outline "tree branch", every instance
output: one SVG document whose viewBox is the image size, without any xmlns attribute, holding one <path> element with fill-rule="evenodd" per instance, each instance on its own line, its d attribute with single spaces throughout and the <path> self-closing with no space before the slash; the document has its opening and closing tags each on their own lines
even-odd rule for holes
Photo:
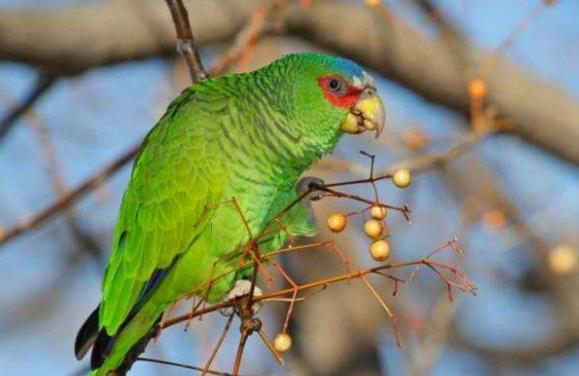
<svg viewBox="0 0 579 376">
<path fill-rule="evenodd" d="M 135 156 L 140 146 L 140 142 L 131 147 L 120 156 L 112 162 L 106 165 L 96 173 L 75 188 L 59 198 L 47 207 L 36 214 L 32 217 L 8 229 L 0 238 L 0 245 L 6 243 L 27 231 L 32 229 L 43 223 L 54 215 L 68 208 L 72 205 L 79 199 L 99 186 L 104 181 L 119 170 Z"/>
<path fill-rule="evenodd" d="M 51 74 L 43 73 L 39 73 L 36 83 L 30 92 L 23 101 L 17 104 L 10 110 L 6 114 L 0 121 L 0 141 L 5 137 L 12 128 L 18 119 L 29 110 L 56 81 L 56 76 Z"/>
<path fill-rule="evenodd" d="M 174 48 L 171 20 L 157 3 L 142 2 L 132 3 L 114 1 L 94 6 L 81 6 L 54 11 L 30 10 L 0 10 L 0 58 L 43 66 L 69 73 L 76 72 L 102 65 L 134 59 L 140 59 L 170 53 Z M 405 85 L 426 98 L 464 113 L 468 112 L 465 77 L 469 74 L 447 52 L 447 41 L 441 37 L 430 37 L 422 35 L 394 17 L 387 23 L 368 9 L 357 5 L 330 1 L 318 1 L 306 10 L 294 2 L 289 4 L 278 12 L 276 20 L 285 25 L 288 32 L 354 59 Z M 579 107 L 576 102 L 558 88 L 540 81 L 510 63 L 498 61 L 490 81 L 490 103 L 498 107 L 501 113 L 516 122 L 515 132 L 528 140 L 574 163 L 579 164 L 579 150 L 573 141 L 579 137 L 579 129 L 573 120 L 579 118 Z M 214 1 L 198 0 L 187 6 L 194 19 L 194 32 L 200 45 L 234 37 L 262 2 L 249 0 Z M 468 44 L 464 50 L 470 61 L 485 61 L 489 53 Z M 348 16 L 349 27 L 336 30 L 334 19 L 340 19 Z M 53 35 L 51 42 L 43 46 L 35 42 L 42 36 Z M 367 37 L 365 43 L 360 43 L 360 34 Z M 30 29 L 29 24 L 37 24 L 38 28 Z M 57 38 L 65 32 L 67 38 Z M 94 48 L 80 48 L 89 45 Z M 70 19 L 76 20 L 71 26 Z"/>
<path fill-rule="evenodd" d="M 188 13 L 181 0 L 165 0 L 170 10 L 175 26 L 177 37 L 177 50 L 184 58 L 187 64 L 192 82 L 194 83 L 203 80 L 208 76 L 202 64 L 201 59 L 197 50 L 189 21 Z"/>
<path fill-rule="evenodd" d="M 139 2 L 112 1 L 94 5 L 84 5 L 57 10 L 0 10 L 0 59 L 28 63 L 57 70 L 61 73 L 69 74 L 108 64 L 169 54 L 174 51 L 174 36 L 172 21 L 160 2 Z M 306 10 L 294 1 L 278 11 L 273 21 L 285 25 L 286 31 L 340 54 L 349 57 L 406 86 L 428 99 L 464 113 L 468 112 L 469 104 L 466 92 L 466 78 L 471 74 L 448 51 L 448 41 L 444 37 L 422 35 L 394 16 L 386 22 L 371 10 L 355 4 L 330 1 L 315 1 Z M 501 115 L 512 119 L 517 125 L 512 131 L 527 140 L 575 164 L 579 164 L 579 150 L 574 142 L 579 136 L 579 129 L 575 119 L 579 119 L 579 106 L 576 101 L 557 87 L 542 81 L 512 64 L 498 59 L 489 82 L 489 103 L 497 107 Z M 262 2 L 250 0 L 211 1 L 197 0 L 188 5 L 189 12 L 193 17 L 193 31 L 200 46 L 221 40 L 232 38 L 241 30 Z M 479 62 L 486 61 L 490 53 L 467 43 L 464 47 L 464 54 L 470 61 Z M 337 28 L 334 20 L 348 18 L 348 28 Z M 37 43 L 39 39 L 46 40 L 47 35 L 51 36 L 49 43 Z M 365 39 L 361 44 L 361 34 Z M 30 28 L 31 23 L 38 27 Z"/>
</svg>

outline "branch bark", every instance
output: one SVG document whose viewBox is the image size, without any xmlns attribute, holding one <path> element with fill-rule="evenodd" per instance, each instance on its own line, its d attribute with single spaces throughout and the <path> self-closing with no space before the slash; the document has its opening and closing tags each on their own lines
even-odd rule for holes
<svg viewBox="0 0 579 376">
<path fill-rule="evenodd" d="M 141 2 L 111 1 L 96 5 L 83 5 L 55 10 L 0 9 L 0 59 L 32 64 L 65 74 L 74 74 L 98 66 L 174 53 L 174 32 L 171 18 L 161 2 Z M 466 79 L 471 72 L 448 51 L 448 41 L 443 37 L 424 36 L 400 20 L 392 18 L 387 22 L 367 8 L 355 4 L 330 1 L 316 1 L 306 10 L 296 3 L 290 3 L 277 13 L 274 21 L 285 25 L 287 33 L 297 35 L 311 42 L 353 59 L 406 86 L 427 99 L 464 113 L 468 112 L 468 101 L 465 93 Z M 579 150 L 574 142 L 579 136 L 579 104 L 559 88 L 536 78 L 531 74 L 504 60 L 499 60 L 490 79 L 490 103 L 498 108 L 501 114 L 510 118 L 518 125 L 512 131 L 527 140 L 575 164 L 579 164 Z M 260 5 L 262 1 L 244 0 L 215 1 L 200 0 L 187 4 L 193 23 L 193 31 L 200 46 L 234 37 Z M 482 62 L 489 56 L 488 52 L 466 43 L 463 51 L 469 62 Z M 335 19 L 348 19 L 348 27 L 336 28 Z"/>
<path fill-rule="evenodd" d="M 191 30 L 191 28 L 187 11 L 181 0 L 165 0 L 168 6 L 175 25 L 177 40 L 176 44 L 177 50 L 185 59 L 190 75 L 191 81 L 194 83 L 203 80 L 208 76 L 202 64 L 201 59 L 195 44 L 195 40 Z"/>
</svg>

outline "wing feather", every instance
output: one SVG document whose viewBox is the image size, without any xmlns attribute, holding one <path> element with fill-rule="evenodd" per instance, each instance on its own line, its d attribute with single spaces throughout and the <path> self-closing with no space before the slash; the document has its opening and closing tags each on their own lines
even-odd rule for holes
<svg viewBox="0 0 579 376">
<path fill-rule="evenodd" d="M 106 328 L 108 335 L 115 335 L 137 302 L 141 291 L 156 270 L 168 267 L 176 257 L 186 251 L 191 242 L 203 229 L 208 218 L 201 219 L 205 204 L 219 202 L 224 186 L 223 170 L 215 165 L 215 161 L 208 163 L 203 159 L 208 148 L 208 136 L 216 115 L 203 112 L 195 106 L 193 90 L 186 91 L 172 103 L 167 112 L 147 137 L 135 162 L 128 187 L 124 195 L 113 239 L 113 249 L 103 284 L 103 298 L 99 313 L 99 328 Z"/>
</svg>

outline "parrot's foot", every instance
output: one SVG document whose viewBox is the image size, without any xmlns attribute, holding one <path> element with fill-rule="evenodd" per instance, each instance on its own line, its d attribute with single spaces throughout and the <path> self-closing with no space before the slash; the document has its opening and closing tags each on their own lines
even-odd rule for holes
<svg viewBox="0 0 579 376">
<path fill-rule="evenodd" d="M 233 287 L 228 294 L 222 301 L 225 302 L 229 301 L 234 300 L 243 296 L 249 295 L 251 291 L 251 281 L 242 279 L 236 281 Z M 232 315 L 234 312 L 234 307 L 227 307 L 219 310 L 223 315 L 228 316 Z M 254 314 L 258 313 L 262 306 L 262 302 L 254 302 L 252 308 Z M 253 292 L 253 296 L 256 297 L 263 295 L 262 291 L 259 287 L 255 286 Z"/>
<path fill-rule="evenodd" d="M 317 189 L 325 186 L 325 182 L 321 179 L 317 177 L 307 176 L 300 179 L 297 184 L 296 189 L 297 193 L 300 197 L 308 192 L 307 198 L 311 200 L 318 200 L 321 198 L 320 193 Z"/>
</svg>

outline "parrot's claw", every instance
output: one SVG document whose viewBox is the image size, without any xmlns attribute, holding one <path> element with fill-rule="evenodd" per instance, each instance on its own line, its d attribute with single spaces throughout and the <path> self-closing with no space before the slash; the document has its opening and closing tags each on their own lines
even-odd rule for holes
<svg viewBox="0 0 579 376">
<path fill-rule="evenodd" d="M 325 186 L 325 182 L 321 179 L 317 177 L 307 176 L 300 179 L 297 184 L 296 189 L 297 192 L 300 197 L 305 194 L 309 192 L 307 196 L 310 200 L 315 201 L 321 199 L 320 193 L 317 189 Z"/>
<path fill-rule="evenodd" d="M 251 281 L 247 280 L 237 280 L 232 288 L 228 294 L 222 301 L 225 302 L 234 300 L 243 296 L 249 295 L 251 288 Z M 232 306 L 220 309 L 220 313 L 226 316 L 231 316 L 236 309 Z M 258 301 L 253 303 L 252 309 L 254 314 L 258 313 L 262 306 L 262 303 Z M 253 295 L 254 297 L 258 297 L 264 294 L 258 286 L 254 286 Z"/>
</svg>

